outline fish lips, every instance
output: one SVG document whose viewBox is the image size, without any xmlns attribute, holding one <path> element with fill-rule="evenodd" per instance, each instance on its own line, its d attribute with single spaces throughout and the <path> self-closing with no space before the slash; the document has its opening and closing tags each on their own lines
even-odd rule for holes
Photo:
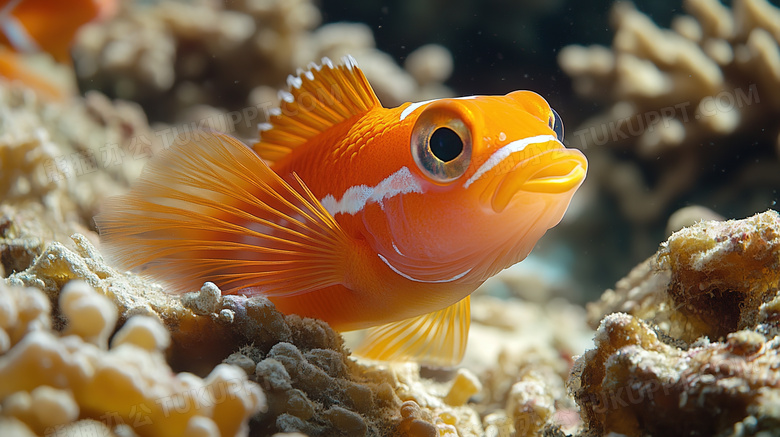
<svg viewBox="0 0 780 437">
<path fill-rule="evenodd" d="M 521 192 L 543 195 L 552 195 L 571 194 L 578 188 L 585 179 L 587 167 L 587 161 L 584 155 L 577 149 L 553 148 L 515 163 L 503 177 L 498 178 L 498 184 L 493 188 L 490 203 L 493 210 L 498 213 L 502 212 L 516 195 Z M 505 161 L 511 160 L 510 155 Z"/>
</svg>

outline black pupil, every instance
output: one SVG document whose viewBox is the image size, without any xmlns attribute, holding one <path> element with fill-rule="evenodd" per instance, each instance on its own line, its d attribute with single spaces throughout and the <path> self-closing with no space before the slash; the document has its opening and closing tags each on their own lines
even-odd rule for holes
<svg viewBox="0 0 780 437">
<path fill-rule="evenodd" d="M 431 136 L 429 141 L 430 149 L 433 155 L 443 162 L 448 162 L 453 160 L 459 156 L 463 150 L 463 143 L 460 137 L 451 129 L 444 127 L 435 130 Z"/>
</svg>

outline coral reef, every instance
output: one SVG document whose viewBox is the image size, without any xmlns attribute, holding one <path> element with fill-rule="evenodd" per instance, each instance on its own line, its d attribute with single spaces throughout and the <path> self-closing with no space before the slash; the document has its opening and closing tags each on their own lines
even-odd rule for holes
<svg viewBox="0 0 780 437">
<path fill-rule="evenodd" d="M 479 345 L 468 348 L 463 365 L 480 376 L 482 391 L 476 395 L 474 407 L 482 417 L 484 432 L 488 435 L 537 435 L 547 428 L 573 432 L 580 424 L 572 398 L 568 396 L 565 383 L 572 365 L 571 356 L 591 346 L 592 331 L 584 329 L 585 315 L 581 308 L 559 300 L 540 303 L 525 302 L 513 299 L 498 299 L 489 294 L 502 290 L 504 284 L 500 274 L 472 297 L 472 326 L 470 334 L 470 345 Z M 509 271 L 507 276 L 516 281 L 519 274 Z"/>
<path fill-rule="evenodd" d="M 234 2 L 200 2 L 168 1 L 143 5 L 132 2 L 126 3 L 113 21 L 88 25 L 76 41 L 74 52 L 76 70 L 83 85 L 117 97 L 141 102 L 152 119 L 183 124 L 180 128 L 186 130 L 189 122 L 205 124 L 213 128 L 247 137 L 257 137 L 256 124 L 266 120 L 268 110 L 278 105 L 277 90 L 283 88 L 287 75 L 324 56 L 336 59 L 351 53 L 358 61 L 382 102 L 392 106 L 405 102 L 452 95 L 451 91 L 441 84 L 452 72 L 451 54 L 441 46 L 425 46 L 410 54 L 407 72 L 388 55 L 376 49 L 372 29 L 361 23 L 332 23 L 319 27 L 321 16 L 319 9 L 309 0 L 284 1 L 278 0 L 262 2 L 242 0 Z"/>
<path fill-rule="evenodd" d="M 704 221 L 673 234 L 654 256 L 639 266 L 603 296 L 600 302 L 589 307 L 590 323 L 601 321 L 595 339 L 596 347 L 577 359 L 569 384 L 588 429 L 601 434 L 615 432 L 631 436 L 650 435 L 712 435 L 734 432 L 738 435 L 758 435 L 761 431 L 778 432 L 777 352 L 780 250 L 780 214 L 771 210 L 743 220 Z"/>
<path fill-rule="evenodd" d="M 575 146 L 589 149 L 593 169 L 605 169 L 591 174 L 591 183 L 598 183 L 618 199 L 622 213 L 634 223 L 647 224 L 664 218 L 673 202 L 691 191 L 709 167 L 728 167 L 733 161 L 732 145 L 723 139 L 742 136 L 735 144 L 759 143 L 749 153 L 774 156 L 774 162 L 757 164 L 746 161 L 754 175 L 741 182 L 763 186 L 766 178 L 778 183 L 777 143 L 780 139 L 774 122 L 780 110 L 780 40 L 780 10 L 765 0 L 736 0 L 731 11 L 717 0 L 685 0 L 682 7 L 691 15 L 674 17 L 671 30 L 660 28 L 629 3 L 617 2 L 612 9 L 612 21 L 617 30 L 611 47 L 574 45 L 565 47 L 558 56 L 561 68 L 573 78 L 574 88 L 579 95 L 594 100 L 605 100 L 611 105 L 604 113 L 582 123 L 568 138 Z M 602 146 L 628 152 L 637 159 L 619 161 Z M 756 172 L 767 176 L 757 179 Z"/>
<path fill-rule="evenodd" d="M 129 273 L 117 271 L 103 261 L 90 220 L 103 198 L 123 189 L 139 172 L 147 154 L 130 160 L 132 148 L 144 144 L 143 152 L 162 147 L 159 131 L 152 131 L 135 105 L 109 100 L 95 91 L 65 107 L 42 101 L 18 85 L 0 86 L 5 106 L 2 185 L 5 194 L 0 205 L 0 249 L 5 289 L 22 291 L 16 308 L 30 307 L 17 320 L 32 320 L 15 328 L 4 325 L 0 339 L 0 363 L 41 332 L 52 348 L 69 338 L 67 345 L 98 357 L 121 355 L 129 369 L 151 378 L 163 368 L 181 372 L 158 384 L 172 392 L 160 396 L 178 399 L 174 391 L 190 381 L 189 371 L 205 379 L 191 387 L 204 387 L 228 369 L 219 363 L 227 362 L 264 388 L 268 408 L 243 427 L 245 415 L 236 414 L 231 421 L 231 433 L 251 431 L 259 434 L 300 431 L 310 435 L 354 434 L 377 435 L 482 435 L 499 420 L 483 421 L 479 409 L 502 415 L 509 398 L 509 387 L 520 380 L 520 369 L 541 368 L 553 362 L 556 370 L 539 379 L 538 387 L 561 386 L 568 360 L 557 349 L 539 343 L 544 359 L 532 354 L 528 366 L 522 354 L 507 353 L 500 361 L 503 368 L 490 379 L 483 376 L 502 347 L 491 330 L 501 331 L 507 339 L 518 326 L 510 321 L 536 312 L 535 304 L 512 315 L 497 299 L 483 305 L 502 309 L 503 326 L 498 326 L 486 316 L 472 324 L 473 330 L 483 323 L 494 325 L 482 333 L 488 349 L 469 352 L 477 370 L 442 374 L 435 380 L 423 377 L 417 364 L 390 365 L 355 362 L 337 334 L 320 322 L 280 314 L 265 300 L 221 296 L 220 290 L 210 283 L 180 298 L 166 294 L 163 287 Z M 8 386 L 9 408 L 3 403 L 2 432 L 17 433 L 29 432 L 65 435 L 81 432 L 153 434 L 143 415 L 160 413 L 160 409 L 140 410 L 137 396 L 110 401 L 71 389 L 72 379 L 53 384 L 50 380 L 30 387 Z M 425 62 L 428 55 L 440 62 L 448 55 L 431 45 L 409 64 L 418 79 L 432 86 L 443 76 Z M 206 435 L 213 434 L 216 411 L 170 424 L 155 415 L 159 428 L 187 426 Z M 501 433 L 513 430 L 521 411 L 534 406 L 536 399 L 513 397 L 516 412 L 502 423 Z M 42 423 L 33 406 L 57 403 L 58 421 Z M 116 154 L 112 164 L 83 167 L 109 149 Z M 532 422 L 531 433 L 545 423 L 559 423 L 548 415 Z M 548 402 L 570 405 L 571 401 L 547 396 Z M 482 380 L 503 387 L 483 386 Z M 573 325 L 557 323 L 567 330 Z M 529 325 L 540 321 L 529 318 Z"/>
<path fill-rule="evenodd" d="M 107 338 L 114 330 L 117 313 L 112 302 L 83 281 L 71 281 L 63 289 L 59 299 L 59 309 L 67 321 L 67 328 L 59 334 L 50 330 L 50 308 L 48 299 L 37 289 L 0 285 L 0 306 L 3 316 L 0 324 L 3 352 L 0 356 L 0 421 L 7 427 L 49 435 L 71 435 L 72 430 L 94 426 L 89 424 L 80 425 L 75 421 L 86 419 L 99 420 L 104 431 L 120 425 L 130 425 L 138 435 L 180 435 L 196 432 L 200 435 L 223 436 L 245 434 L 249 416 L 268 408 L 261 388 L 249 381 L 240 369 L 227 365 L 216 366 L 204 380 L 188 373 L 173 374 L 162 353 L 169 343 L 168 332 L 154 319 L 136 315 L 117 332 L 108 349 Z"/>
<path fill-rule="evenodd" d="M 703 221 L 675 233 L 664 243 L 656 254 L 637 267 L 612 290 L 606 290 L 599 302 L 588 305 L 588 321 L 594 329 L 605 315 L 615 312 L 624 312 L 651 322 L 667 335 L 690 344 L 702 335 L 716 340 L 740 329 L 755 329 L 763 322 L 760 315 L 766 312 L 773 301 L 780 281 L 777 271 L 780 261 L 780 215 L 772 209 L 744 220 L 714 221 Z M 764 335 L 773 335 L 769 325 L 762 327 Z"/>
<path fill-rule="evenodd" d="M 249 427 L 259 433 L 302 431 L 308 435 L 378 435 L 483 435 L 483 424 L 472 404 L 466 405 L 471 398 L 484 396 L 484 408 L 502 409 L 505 404 L 535 406 L 538 401 L 497 394 L 498 386 L 512 385 L 521 369 L 530 375 L 554 362 L 558 371 L 537 380 L 537 386 L 549 390 L 549 384 L 560 387 L 569 362 L 556 351 L 541 352 L 546 358 L 541 361 L 537 355 L 505 357 L 499 360 L 502 370 L 486 380 L 495 386 L 485 390 L 473 372 L 462 370 L 438 383 L 421 377 L 419 366 L 412 364 L 385 366 L 359 364 L 352 360 L 340 337 L 322 322 L 278 313 L 270 302 L 261 297 L 222 296 L 218 288 L 207 282 L 201 290 L 183 296 L 181 300 L 164 293 L 160 287 L 128 273 L 120 273 L 107 266 L 85 237 L 77 234 L 72 236 L 73 250 L 58 242 L 50 243 L 27 269 L 12 274 L 5 280 L 16 289 L 26 287 L 34 298 L 27 306 L 41 310 L 25 310 L 26 317 L 43 326 L 52 325 L 66 335 L 75 335 L 99 348 L 104 348 L 118 316 L 120 329 L 111 338 L 112 350 L 124 344 L 158 353 L 170 343 L 167 362 L 176 369 L 207 375 L 222 361 L 240 368 L 263 388 L 267 397 L 268 410 L 252 418 Z M 502 346 L 492 339 L 493 349 L 471 351 L 470 362 L 489 362 Z M 531 431 L 557 419 L 549 415 L 537 417 L 536 406 L 531 415 L 520 406 L 515 409 L 535 418 Z M 0 342 L 11 346 L 26 335 L 27 329 L 7 330 L 9 340 Z M 551 402 L 572 403 L 555 395 L 549 398 L 547 411 L 553 412 Z M 564 328 L 556 334 L 563 340 L 571 324 L 558 324 Z M 74 291 L 67 291 L 73 281 L 85 281 Z M 522 316 L 523 312 L 514 316 L 504 308 L 504 320 Z M 506 422 L 505 431 L 518 424 L 515 412 L 513 423 Z M 506 307 L 498 301 L 492 300 L 487 306 Z M 54 303 L 55 316 L 49 317 L 48 307 Z M 483 339 L 494 337 L 491 332 L 483 332 Z M 526 308 L 525 315 L 535 312 L 535 308 Z M 479 331 L 480 318 L 472 325 Z M 110 299 L 94 299 L 96 293 Z M 529 319 L 529 325 L 539 320 Z"/>
<path fill-rule="evenodd" d="M 0 82 L 0 356 L 0 435 L 369 435 L 434 436 L 689 435 L 778 433 L 777 358 L 779 326 L 780 217 L 773 210 L 741 221 L 696 222 L 719 216 L 706 208 L 687 207 L 669 219 L 669 241 L 585 311 L 558 298 L 578 296 L 570 269 L 599 254 L 589 233 L 587 258 L 574 250 L 537 252 L 517 269 L 508 270 L 474 294 L 469 347 L 461 369 L 422 368 L 414 363 L 364 362 L 352 356 L 341 337 L 322 322 L 279 313 L 267 299 L 226 296 L 211 282 L 181 297 L 166 294 L 164 287 L 104 263 L 91 219 L 105 197 L 122 191 L 139 173 L 148 156 L 191 127 L 209 127 L 253 137 L 289 73 L 323 56 L 355 55 L 385 105 L 448 95 L 454 59 L 442 45 L 425 45 L 407 54 L 403 67 L 376 47 L 372 28 L 360 23 L 321 23 L 322 15 L 311 0 L 125 2 L 114 21 L 89 25 L 78 38 L 73 59 L 82 85 L 137 102 L 113 100 L 94 90 L 64 106 L 42 100 L 21 85 Z M 612 107 L 568 135 L 587 149 L 594 167 L 591 194 L 604 187 L 617 194 L 627 218 L 644 225 L 665 219 L 676 198 L 691 188 L 705 168 L 731 161 L 735 150 L 719 140 L 741 138 L 746 156 L 770 156 L 744 168 L 755 179 L 727 180 L 733 193 L 755 180 L 777 187 L 776 136 L 779 40 L 777 9 L 763 0 L 736 0 L 730 10 L 714 0 L 685 0 L 686 16 L 675 18 L 671 30 L 661 29 L 630 5 L 621 2 L 612 9 L 617 32 L 612 47 L 569 47 L 559 57 L 582 97 L 604 99 Z M 150 126 L 147 119 L 186 124 Z"/>
<path fill-rule="evenodd" d="M 43 205 L 47 213 L 59 218 L 51 223 L 89 223 L 97 211 L 99 202 L 108 195 L 116 194 L 140 173 L 142 167 L 157 143 L 142 111 L 134 103 L 118 101 L 112 102 L 97 92 L 90 93 L 83 99 L 75 99 L 67 105 L 49 102 L 38 97 L 35 93 L 19 84 L 0 86 L 0 194 L 6 206 L 34 201 Z"/>
</svg>

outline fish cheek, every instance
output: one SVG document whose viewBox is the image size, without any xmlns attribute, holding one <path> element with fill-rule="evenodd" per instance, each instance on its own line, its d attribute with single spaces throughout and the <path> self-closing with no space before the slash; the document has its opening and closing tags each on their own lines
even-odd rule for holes
<svg viewBox="0 0 780 437">
<path fill-rule="evenodd" d="M 405 212 L 404 201 L 405 194 L 401 194 L 392 198 L 368 205 L 359 213 L 362 221 L 365 239 L 376 252 L 388 256 L 395 256 L 399 250 L 404 253 L 401 248 L 406 245 L 407 238 L 411 231 L 408 219 Z"/>
</svg>

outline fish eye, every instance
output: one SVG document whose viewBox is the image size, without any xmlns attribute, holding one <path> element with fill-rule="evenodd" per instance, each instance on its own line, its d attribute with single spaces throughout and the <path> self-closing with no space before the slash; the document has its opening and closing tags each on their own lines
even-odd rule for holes
<svg viewBox="0 0 780 437">
<path fill-rule="evenodd" d="M 549 124 L 550 128 L 554 131 L 558 140 L 562 142 L 564 137 L 564 126 L 561 118 L 559 114 L 553 109 L 551 109 L 553 113 L 553 117 L 550 117 Z"/>
<path fill-rule="evenodd" d="M 471 157 L 471 135 L 469 129 L 461 119 L 448 111 L 444 113 L 432 110 L 423 112 L 417 120 L 413 129 L 411 139 L 411 150 L 415 162 L 422 172 L 436 183 L 447 183 L 455 180 L 464 174 L 469 165 Z"/>
<path fill-rule="evenodd" d="M 429 140 L 429 145 L 431 153 L 437 158 L 445 163 L 453 160 L 463 152 L 463 141 L 453 130 L 447 127 L 440 127 L 434 131 Z"/>
</svg>

